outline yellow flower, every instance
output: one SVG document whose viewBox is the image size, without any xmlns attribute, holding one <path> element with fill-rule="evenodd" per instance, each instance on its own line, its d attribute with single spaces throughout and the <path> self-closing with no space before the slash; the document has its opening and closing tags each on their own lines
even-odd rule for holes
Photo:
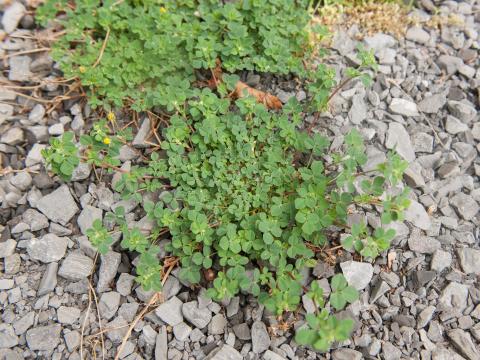
<svg viewBox="0 0 480 360">
<path fill-rule="evenodd" d="M 88 70 L 83 66 L 80 66 L 79 69 L 80 73 L 84 73 Z"/>
<path fill-rule="evenodd" d="M 107 115 L 107 120 L 111 122 L 114 122 L 116 119 L 116 117 L 114 113 L 113 112 L 109 112 Z"/>
<path fill-rule="evenodd" d="M 105 137 L 103 140 L 103 142 L 105 145 L 109 145 L 111 143 L 111 139 L 109 137 Z"/>
<path fill-rule="evenodd" d="M 167 9 L 164 7 L 160 7 L 159 11 L 160 11 L 161 14 L 163 14 L 167 12 Z"/>
</svg>

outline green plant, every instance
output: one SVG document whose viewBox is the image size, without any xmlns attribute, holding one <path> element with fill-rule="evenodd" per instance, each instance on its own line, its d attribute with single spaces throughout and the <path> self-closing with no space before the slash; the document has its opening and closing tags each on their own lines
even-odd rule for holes
<svg viewBox="0 0 480 360">
<path fill-rule="evenodd" d="M 302 345 L 309 345 L 317 350 L 324 351 L 328 350 L 333 341 L 343 341 L 348 339 L 353 328 L 354 322 L 350 319 L 339 319 L 333 315 L 324 307 L 325 299 L 323 290 L 318 284 L 318 282 L 314 281 L 306 295 L 312 299 L 317 307 L 314 314 L 310 313 L 305 315 L 306 324 L 297 331 L 295 338 L 296 342 Z M 344 308 L 347 302 L 352 302 L 358 298 L 358 293 L 352 286 L 347 286 L 347 282 L 343 275 L 337 274 L 331 279 L 331 287 L 333 291 L 329 299 L 330 303 L 336 310 L 340 310 Z"/>
<path fill-rule="evenodd" d="M 80 161 L 78 154 L 78 149 L 74 142 L 74 134 L 71 132 L 65 132 L 62 137 L 49 139 L 50 147 L 41 150 L 41 152 L 47 164 L 51 167 L 52 171 L 62 178 L 64 180 L 70 180 L 75 169 L 79 165 Z"/>
<path fill-rule="evenodd" d="M 162 130 L 161 146 L 166 158 L 153 151 L 148 161 L 140 161 L 116 182 L 115 189 L 124 198 L 143 202 L 144 211 L 156 224 L 149 233 L 126 223 L 124 209 L 119 207 L 105 217 L 121 232 L 121 247 L 139 255 L 136 265 L 137 281 L 147 290 L 161 291 L 163 271 L 157 242 L 167 232 L 172 239 L 165 251 L 180 264 L 180 278 L 193 284 L 204 283 L 210 297 L 220 300 L 242 292 L 253 294 L 270 311 L 278 315 L 298 308 L 304 288 L 301 284 L 303 270 L 318 263 L 316 253 L 332 244 L 327 231 L 334 227 L 350 234 L 340 244 L 348 251 L 354 251 L 371 260 L 387 248 L 395 233 L 383 226 L 372 230 L 363 225 L 347 226 L 348 214 L 360 208 L 369 209 L 373 206 L 383 209 L 381 220 L 383 225 L 402 218 L 402 212 L 409 204 L 406 191 L 390 191 L 400 180 L 407 165 L 396 153 L 389 153 L 386 162 L 367 174 L 359 169 L 367 160 L 362 138 L 354 128 L 349 132 L 340 151 L 331 154 L 328 139 L 310 129 L 300 131 L 304 115 L 325 110 L 331 97 L 349 81 L 359 77 L 367 85 L 369 78 L 368 71 L 376 66 L 371 52 L 359 49 L 360 67 L 345 70 L 343 83 L 336 84 L 334 71 L 323 65 L 313 66 L 306 61 L 317 50 L 310 40 L 313 31 L 318 37 L 326 36 L 322 29 L 309 28 L 308 9 L 304 3 L 284 0 L 248 0 L 222 4 L 215 0 L 154 1 L 150 0 L 103 1 L 95 0 L 70 4 L 50 0 L 37 14 L 46 21 L 62 9 L 67 15 L 61 22 L 67 32 L 55 46 L 54 55 L 67 75 L 78 77 L 87 88 L 92 105 L 106 108 L 128 106 L 136 110 L 158 108 L 168 119 L 169 125 Z M 44 155 L 52 170 L 67 181 L 79 161 L 117 172 L 119 148 L 131 140 L 131 132 L 116 129 L 114 116 L 111 112 L 95 124 L 90 133 L 80 137 L 81 148 L 77 150 L 72 132 L 54 140 Z M 313 281 L 307 293 L 318 307 L 316 314 L 307 314 L 307 328 L 298 331 L 297 341 L 325 351 L 333 341 L 346 340 L 354 322 L 337 319 L 330 309 L 340 310 L 359 296 L 339 273 L 331 279 L 332 294 L 327 300 L 317 282 Z M 240 78 L 234 72 L 245 69 L 281 74 L 294 73 L 302 78 L 309 93 L 309 101 L 302 105 L 292 98 L 278 113 L 270 112 L 253 98 L 246 97 L 233 102 L 230 96 Z M 113 235 L 98 219 L 86 234 L 101 254 L 106 253 L 113 242 Z M 197 87 L 196 78 L 214 77 L 217 58 L 226 72 L 214 91 Z M 142 201 L 148 192 L 155 201 Z"/>
</svg>

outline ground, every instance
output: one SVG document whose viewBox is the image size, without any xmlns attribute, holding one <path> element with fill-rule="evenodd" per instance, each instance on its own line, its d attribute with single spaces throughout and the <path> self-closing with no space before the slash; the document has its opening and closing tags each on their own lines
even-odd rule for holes
<svg viewBox="0 0 480 360">
<path fill-rule="evenodd" d="M 335 32 L 327 62 L 339 70 L 356 62 L 354 54 L 357 42 L 374 49 L 380 66 L 371 88 L 352 82 L 335 97 L 315 130 L 332 137 L 332 152 L 350 127 L 357 127 L 365 138 L 370 159 L 363 169 L 367 170 L 383 160 L 388 149 L 395 149 L 410 164 L 404 179 L 413 189 L 405 223 L 394 224 L 397 232 L 392 248 L 371 264 L 354 261 L 350 253 L 336 253 L 334 260 L 350 283 L 362 292 L 359 300 L 349 306 L 346 313 L 357 320 L 351 339 L 322 354 L 298 346 L 291 336 L 302 323 L 302 315 L 313 307 L 305 296 L 298 316 L 284 319 L 295 325 L 286 328 L 252 298 L 242 295 L 220 304 L 204 297 L 204 289 L 191 289 L 179 281 L 174 270 L 165 285 L 162 297 L 134 326 L 119 359 L 337 359 L 480 359 L 480 120 L 479 115 L 480 97 L 480 5 L 472 0 L 464 2 L 443 1 L 434 12 L 432 1 L 424 0 L 409 14 L 421 20 L 419 26 L 411 26 L 403 37 L 396 38 L 380 32 L 362 38 L 355 26 Z M 55 359 L 91 358 L 93 351 L 107 359 L 114 358 L 129 326 L 153 295 L 139 288 L 131 276 L 134 256 L 116 248 L 104 256 L 98 257 L 84 234 L 93 221 L 118 205 L 126 206 L 127 221 L 149 226 L 135 202 L 123 202 L 111 188 L 111 176 L 100 175 L 87 166 L 80 167 L 69 184 L 45 171 L 40 153 L 50 138 L 71 129 L 80 136 L 96 116 L 77 92 L 61 83 L 61 74 L 47 54 L 35 28 L 34 19 L 20 2 L 13 1 L 4 8 L 2 23 L 0 110 L 0 153 L 1 157 L 0 200 L 0 303 L 3 309 L 0 326 L 0 359 L 44 358 Z M 292 95 L 305 102 L 305 93 L 294 80 L 246 73 L 242 76 L 251 86 L 264 87 L 285 102 Z M 140 119 L 133 149 L 124 145 L 119 158 L 127 170 L 154 141 L 149 120 Z M 333 275 L 333 266 L 320 261 L 304 282 L 317 281 L 329 292 L 327 279 Z M 426 26 L 434 16 L 455 14 L 461 21 L 436 27 Z M 351 215 L 351 222 L 365 221 L 374 226 L 379 220 L 375 210 Z"/>
</svg>

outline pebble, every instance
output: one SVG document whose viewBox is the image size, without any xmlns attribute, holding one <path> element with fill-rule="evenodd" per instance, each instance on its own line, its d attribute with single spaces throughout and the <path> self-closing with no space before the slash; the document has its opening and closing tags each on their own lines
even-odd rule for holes
<svg viewBox="0 0 480 360">
<path fill-rule="evenodd" d="M 421 27 L 415 26 L 413 26 L 408 29 L 405 35 L 406 39 L 412 41 L 422 44 L 427 44 L 430 39 L 430 34 Z"/>
<path fill-rule="evenodd" d="M 183 304 L 181 300 L 175 296 L 163 303 L 156 308 L 155 313 L 160 319 L 166 323 L 171 326 L 175 326 L 183 321 L 182 308 Z"/>
<path fill-rule="evenodd" d="M 408 209 L 405 210 L 405 219 L 410 222 L 415 226 L 423 230 L 429 230 L 431 227 L 431 221 L 429 216 L 422 205 L 415 200 L 411 200 L 411 203 Z"/>
<path fill-rule="evenodd" d="M 450 199 L 450 203 L 457 211 L 462 218 L 468 221 L 473 219 L 480 211 L 480 207 L 476 201 L 471 197 L 462 192 L 459 192 L 454 196 Z"/>
<path fill-rule="evenodd" d="M 480 275 L 480 250 L 464 247 L 466 248 L 461 248 L 457 249 L 458 259 L 463 271 L 467 274 L 472 274 Z"/>
<path fill-rule="evenodd" d="M 35 238 L 31 239 L 28 244 L 27 249 L 28 253 L 31 258 L 38 260 L 44 263 L 56 262 L 64 257 L 65 255 L 69 239 L 65 237 L 59 237 L 54 234 L 47 234 L 40 238 L 41 239 Z"/>
<path fill-rule="evenodd" d="M 192 328 L 185 323 L 185 321 L 173 326 L 173 332 L 176 339 L 177 340 L 182 342 L 187 340 L 189 336 L 192 331 Z"/>
<path fill-rule="evenodd" d="M 148 117 L 145 117 L 141 124 L 141 125 L 135 137 L 132 142 L 132 145 L 136 148 L 144 148 L 149 146 L 144 142 L 146 141 L 148 136 L 151 131 L 150 120 Z"/>
<path fill-rule="evenodd" d="M 423 328 L 428 325 L 432 318 L 436 310 L 435 306 L 430 305 L 423 309 L 418 316 L 417 321 L 417 329 L 419 329 Z"/>
<path fill-rule="evenodd" d="M 9 6 L 5 10 L 3 14 L 2 21 L 2 25 L 5 32 L 9 34 L 16 30 L 19 23 L 22 18 L 26 12 L 25 6 L 20 2 L 15 1 Z"/>
<path fill-rule="evenodd" d="M 121 254 L 113 251 L 110 251 L 104 255 L 101 255 L 101 263 L 99 271 L 99 276 L 97 284 L 97 292 L 101 293 L 111 288 L 112 283 L 117 273 L 121 260 Z"/>
<path fill-rule="evenodd" d="M 57 310 L 57 319 L 59 323 L 64 324 L 71 325 L 75 323 L 79 318 L 81 313 L 80 309 L 74 307 L 60 306 Z M 103 317 L 103 312 L 102 315 Z"/>
<path fill-rule="evenodd" d="M 8 240 L 1 242 L 0 243 L 0 258 L 4 258 L 14 254 L 15 249 L 17 245 L 17 243 L 16 241 L 12 239 L 8 239 Z"/>
<path fill-rule="evenodd" d="M 447 308 L 453 309 L 462 312 L 467 306 L 467 300 L 469 291 L 468 286 L 452 281 L 444 288 L 439 299 L 438 303 L 443 306 Z"/>
<path fill-rule="evenodd" d="M 204 358 L 204 360 L 242 360 L 243 356 L 236 350 L 232 346 L 225 344 L 210 352 L 207 357 Z"/>
<path fill-rule="evenodd" d="M 5 349 L 12 348 L 18 345 L 19 341 L 18 337 L 15 334 L 13 327 L 9 324 L 0 323 L 0 349 Z"/>
<path fill-rule="evenodd" d="M 234 325 L 233 328 L 234 333 L 237 338 L 244 341 L 247 341 L 251 339 L 251 334 L 249 326 L 245 323 L 239 323 L 241 324 Z"/>
<path fill-rule="evenodd" d="M 469 123 L 476 116 L 477 112 L 472 104 L 465 101 L 460 101 L 450 100 L 447 104 L 449 110 L 451 114 L 460 120 L 465 123 Z"/>
<path fill-rule="evenodd" d="M 373 276 L 373 267 L 371 264 L 367 263 L 352 261 L 347 261 L 340 264 L 343 273 L 349 285 L 352 286 L 358 290 L 362 290 L 368 286 Z"/>
<path fill-rule="evenodd" d="M 69 352 L 73 352 L 74 351 L 80 346 L 81 340 L 81 335 L 78 331 L 74 330 L 64 334 L 64 337 L 65 343 Z"/>
<path fill-rule="evenodd" d="M 432 237 L 424 236 L 419 234 L 416 232 L 411 234 L 411 235 L 408 239 L 408 245 L 411 250 L 417 253 L 426 254 L 433 254 L 437 250 L 441 248 L 441 243 L 436 239 Z"/>
<path fill-rule="evenodd" d="M 227 325 L 227 321 L 224 315 L 222 314 L 217 314 L 212 317 L 212 318 L 209 324 L 208 325 L 208 333 L 212 335 L 219 335 L 224 333 Z"/>
<path fill-rule="evenodd" d="M 51 352 L 56 348 L 60 341 L 61 325 L 57 324 L 52 325 L 44 326 L 39 326 L 34 328 L 27 331 L 26 335 L 26 339 L 29 349 L 34 351 L 38 350 Z"/>
<path fill-rule="evenodd" d="M 400 98 L 393 98 L 389 106 L 389 108 L 393 113 L 398 114 L 409 117 L 416 116 L 420 115 L 419 114 L 417 107 L 417 106 L 414 102 L 410 101 Z"/>
<path fill-rule="evenodd" d="M 445 121 L 445 128 L 447 132 L 453 135 L 455 135 L 466 131 L 470 128 L 465 124 L 458 119 L 450 115 L 447 115 L 447 117 Z"/>
<path fill-rule="evenodd" d="M 20 172 L 14 176 L 10 179 L 10 183 L 14 186 L 21 191 L 25 191 L 30 187 L 32 183 L 32 179 L 31 175 L 27 172 Z"/>
<path fill-rule="evenodd" d="M 53 291 L 57 284 L 57 277 L 58 263 L 54 262 L 50 262 L 52 263 L 47 264 L 46 269 L 43 275 L 38 288 L 37 292 L 37 296 L 39 297 L 49 293 Z"/>
<path fill-rule="evenodd" d="M 24 141 L 24 133 L 22 129 L 18 127 L 12 127 L 6 131 L 0 138 L 0 143 L 2 143 L 13 146 L 18 145 Z"/>
<path fill-rule="evenodd" d="M 392 122 L 389 126 L 385 142 L 385 146 L 389 149 L 395 149 L 395 151 L 407 161 L 411 162 L 415 160 L 415 152 L 414 152 L 410 137 L 408 133 L 401 123 Z"/>
<path fill-rule="evenodd" d="M 34 311 L 30 311 L 19 319 L 14 322 L 13 325 L 14 330 L 16 335 L 22 335 L 29 329 L 34 325 L 35 317 L 35 313 Z"/>
<path fill-rule="evenodd" d="M 84 255 L 80 252 L 76 251 L 69 254 L 64 260 L 58 272 L 58 275 L 68 280 L 74 281 L 78 281 L 87 278 L 91 274 L 94 265 L 92 259 Z"/>
<path fill-rule="evenodd" d="M 383 49 L 393 47 L 396 43 L 395 39 L 391 36 L 386 34 L 380 33 L 376 33 L 375 35 L 367 37 L 364 40 L 367 47 L 374 50 L 376 52 Z"/>
<path fill-rule="evenodd" d="M 155 360 L 163 360 L 167 359 L 168 346 L 167 341 L 168 341 L 167 334 L 167 330 L 166 326 L 161 326 L 158 333 L 156 338 L 155 349 Z"/>
<path fill-rule="evenodd" d="M 252 351 L 256 354 L 260 354 L 267 350 L 270 346 L 271 340 L 266 327 L 264 323 L 260 321 L 255 321 L 252 325 L 251 329 L 252 345 Z"/>
<path fill-rule="evenodd" d="M 64 226 L 68 224 L 70 220 L 78 211 L 78 207 L 69 190 L 67 185 L 62 185 L 54 191 L 38 200 L 37 204 L 37 208 L 52 221 L 59 223 Z"/>
<path fill-rule="evenodd" d="M 9 58 L 9 64 L 10 70 L 7 78 L 11 81 L 25 82 L 29 81 L 32 77 L 32 73 L 30 71 L 30 66 L 32 59 L 28 56 L 14 56 Z"/>
<path fill-rule="evenodd" d="M 332 359 L 335 360 L 359 360 L 363 359 L 363 356 L 361 352 L 351 349 L 338 349 L 332 352 Z"/>
<path fill-rule="evenodd" d="M 197 301 L 193 301 L 182 304 L 182 313 L 185 319 L 192 324 L 198 328 L 202 329 L 208 325 L 212 318 L 211 311 L 207 308 L 199 309 Z"/>
<path fill-rule="evenodd" d="M 77 219 L 77 223 L 79 227 L 82 234 L 86 235 L 88 229 L 92 228 L 94 220 L 102 220 L 103 211 L 101 209 L 94 207 L 90 205 L 86 205 L 83 209 L 79 215 Z"/>
<path fill-rule="evenodd" d="M 29 114 L 28 119 L 31 123 L 42 123 L 42 121 L 46 113 L 46 110 L 44 106 L 40 104 L 36 104 L 32 109 Z"/>
<path fill-rule="evenodd" d="M 28 209 L 23 213 L 22 218 L 23 222 L 27 224 L 29 227 L 30 231 L 34 232 L 48 227 L 49 223 L 47 217 L 42 214 L 36 210 L 29 208 L 31 209 Z"/>
<path fill-rule="evenodd" d="M 99 309 L 103 319 L 109 320 L 115 315 L 119 307 L 120 303 L 121 295 L 116 292 L 112 291 L 110 292 L 106 292 L 101 295 L 99 302 Z"/>
<path fill-rule="evenodd" d="M 45 146 L 47 145 L 35 143 L 28 153 L 26 158 L 25 161 L 26 166 L 29 167 L 43 162 L 44 160 L 42 154 L 41 156 L 41 151 L 47 147 Z"/>
</svg>

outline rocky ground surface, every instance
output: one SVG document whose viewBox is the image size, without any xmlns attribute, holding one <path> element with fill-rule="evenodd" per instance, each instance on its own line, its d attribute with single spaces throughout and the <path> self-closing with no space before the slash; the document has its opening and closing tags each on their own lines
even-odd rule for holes
<svg viewBox="0 0 480 360">
<path fill-rule="evenodd" d="M 462 2 L 444 1 L 438 9 L 444 16 L 455 14 L 462 22 L 435 29 L 420 26 L 409 28 L 405 39 L 398 40 L 381 33 L 365 38 L 362 43 L 374 49 L 380 66 L 372 87 L 367 89 L 355 82 L 334 98 L 330 112 L 322 117 L 318 129 L 333 138 L 332 151 L 352 125 L 360 129 L 368 144 L 369 161 L 364 170 L 371 169 L 385 158 L 386 151 L 395 148 L 410 164 L 405 179 L 412 188 L 412 204 L 403 223 L 396 224 L 397 235 L 391 249 L 372 264 L 355 262 L 350 254 L 344 253 L 337 257 L 337 265 L 351 284 L 361 291 L 360 299 L 348 307 L 347 312 L 357 320 L 351 340 L 338 344 L 328 354 L 319 354 L 296 345 L 291 335 L 302 322 L 301 314 L 312 310 L 312 304 L 304 297 L 300 318 L 291 329 L 286 330 L 251 297 L 238 296 L 225 303 L 212 302 L 202 295 L 204 290 L 185 287 L 174 274 L 168 278 L 163 295 L 166 300 L 138 322 L 121 354 L 120 359 L 231 359 L 336 359 L 420 359 L 425 360 L 480 359 L 480 119 L 479 115 L 480 61 L 480 5 L 472 1 Z M 97 259 L 84 233 L 94 220 L 120 205 L 126 207 L 128 222 L 144 221 L 136 203 L 122 201 L 112 189 L 109 176 L 100 177 L 87 166 L 79 167 L 71 183 L 64 183 L 45 172 L 40 153 L 51 137 L 72 129 L 78 136 L 86 131 L 95 114 L 75 97 L 51 103 L 65 92 L 60 73 L 46 52 L 35 50 L 43 46 L 35 40 L 35 20 L 20 2 L 12 2 L 4 11 L 2 21 L 0 109 L 0 150 L 2 170 L 0 181 L 0 307 L 0 359 L 46 358 L 53 359 L 79 359 L 96 349 L 99 359 L 103 347 L 106 359 L 113 358 L 128 326 L 151 296 L 136 285 L 131 274 L 135 256 L 117 249 Z M 358 30 L 354 28 L 336 33 L 328 61 L 339 70 L 357 62 L 354 55 Z M 136 148 L 123 147 L 120 157 L 125 169 L 136 160 L 149 135 L 150 124 L 145 119 L 135 140 Z M 268 83 L 269 89 L 284 101 L 293 95 L 304 101 L 305 93 L 295 87 L 295 81 L 273 81 Z M 328 293 L 328 278 L 333 275 L 333 266 L 320 262 L 307 277 L 307 282 L 318 280 Z M 352 214 L 352 221 L 365 221 L 375 227 L 379 220 L 376 212 Z M 424 22 L 435 12 L 430 2 L 423 0 L 423 8 L 414 11 Z M 253 86 L 265 80 L 251 74 L 246 78 Z"/>
</svg>

